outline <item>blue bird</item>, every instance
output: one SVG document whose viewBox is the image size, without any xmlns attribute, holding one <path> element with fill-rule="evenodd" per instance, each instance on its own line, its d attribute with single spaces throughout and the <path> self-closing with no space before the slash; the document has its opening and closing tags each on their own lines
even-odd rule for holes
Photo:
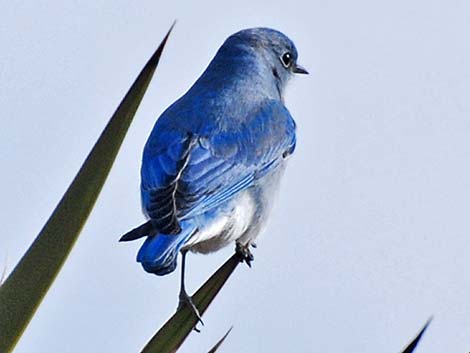
<svg viewBox="0 0 470 353">
<path fill-rule="evenodd" d="M 296 142 L 296 124 L 284 104 L 284 93 L 286 85 L 293 74 L 308 74 L 297 62 L 297 50 L 292 41 L 279 31 L 267 28 L 253 28 L 237 32 L 226 40 L 202 75 L 191 88 L 159 117 L 144 148 L 141 171 L 141 191 L 142 207 L 148 221 L 124 235 L 121 242 L 147 237 L 136 257 L 146 272 L 164 276 L 176 269 L 178 252 L 182 253 L 180 304 L 188 303 L 200 320 L 199 314 L 184 286 L 185 259 L 187 251 L 207 254 L 235 242 L 236 250 L 249 265 L 253 259 L 250 249 L 266 221 L 288 158 L 294 151 Z"/>
</svg>

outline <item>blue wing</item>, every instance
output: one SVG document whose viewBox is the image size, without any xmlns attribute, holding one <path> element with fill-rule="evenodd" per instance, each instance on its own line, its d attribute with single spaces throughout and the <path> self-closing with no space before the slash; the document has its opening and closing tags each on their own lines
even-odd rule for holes
<svg viewBox="0 0 470 353">
<path fill-rule="evenodd" d="M 167 128 L 159 129 L 158 123 L 145 148 L 141 173 L 142 179 L 141 189 L 143 207 L 156 229 L 165 234 L 176 234 L 180 232 L 180 221 L 206 212 L 225 202 L 239 192 L 249 187 L 258 179 L 273 168 L 295 148 L 295 124 L 287 109 L 279 101 L 269 101 L 242 122 L 229 129 L 215 129 L 209 132 L 185 131 L 172 125 Z"/>
</svg>

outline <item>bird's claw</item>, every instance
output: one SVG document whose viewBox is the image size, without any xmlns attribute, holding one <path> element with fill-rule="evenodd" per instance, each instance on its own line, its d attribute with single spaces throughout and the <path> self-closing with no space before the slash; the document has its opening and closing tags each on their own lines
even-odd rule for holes
<svg viewBox="0 0 470 353">
<path fill-rule="evenodd" d="M 244 244 L 236 243 L 236 252 L 240 257 L 240 261 L 246 263 L 251 269 L 251 262 L 254 261 L 254 257 L 249 248 L 250 244 L 242 245 Z"/>
<path fill-rule="evenodd" d="M 196 306 L 193 302 L 191 296 L 190 296 L 185 292 L 181 292 L 179 296 L 179 301 L 178 310 L 185 306 L 188 306 L 196 317 L 197 317 L 199 323 L 204 327 L 204 323 L 200 314 L 199 311 Z M 200 332 L 200 331 L 195 325 L 194 329 L 196 332 Z"/>
</svg>

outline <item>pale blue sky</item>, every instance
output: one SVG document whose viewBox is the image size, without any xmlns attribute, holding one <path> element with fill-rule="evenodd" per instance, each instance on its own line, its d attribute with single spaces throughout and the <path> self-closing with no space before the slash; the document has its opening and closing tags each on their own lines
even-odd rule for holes
<svg viewBox="0 0 470 353">
<path fill-rule="evenodd" d="M 120 100 L 174 19 L 179 19 L 156 74 L 91 217 L 69 259 L 18 346 L 16 353 L 138 352 L 160 325 L 171 315 L 177 304 L 178 274 L 158 278 L 145 273 L 134 260 L 139 243 L 118 244 L 119 235 L 143 221 L 139 201 L 139 170 L 141 149 L 158 115 L 194 82 L 227 36 L 243 27 L 270 26 L 288 34 L 298 46 L 299 60 L 312 74 L 295 79 L 289 87 L 286 102 L 298 124 L 298 147 L 285 176 L 279 201 L 266 233 L 259 242 L 253 269 L 239 268 L 206 314 L 203 332 L 190 337 L 181 352 L 205 352 L 231 325 L 235 327 L 220 352 L 398 352 L 432 314 L 436 317 L 416 353 L 467 352 L 470 348 L 470 218 L 468 214 L 470 195 L 470 40 L 470 3 L 463 1 L 257 1 L 176 3 L 141 0 L 104 2 L 74 1 L 0 2 L 0 99 L 2 128 L 0 132 L 0 175 L 1 213 L 0 260 L 11 269 L 42 227 Z M 230 248 L 211 256 L 188 256 L 188 286 L 194 290 L 232 253 Z"/>
</svg>

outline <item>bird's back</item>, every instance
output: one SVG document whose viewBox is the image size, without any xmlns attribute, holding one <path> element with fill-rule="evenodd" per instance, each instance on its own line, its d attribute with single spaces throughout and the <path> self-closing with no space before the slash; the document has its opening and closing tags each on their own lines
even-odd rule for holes
<svg viewBox="0 0 470 353">
<path fill-rule="evenodd" d="M 259 232 L 260 218 L 264 219 L 278 184 L 285 158 L 292 153 L 295 147 L 295 124 L 283 101 L 283 86 L 287 73 L 280 74 L 279 57 L 275 55 L 272 60 L 278 67 L 272 67 L 261 52 L 266 50 L 263 35 L 273 35 L 296 53 L 292 43 L 277 31 L 261 29 L 248 33 L 235 34 L 227 40 L 203 74 L 187 92 L 167 109 L 158 119 L 144 148 L 141 171 L 141 192 L 143 209 L 150 221 L 143 230 L 153 229 L 138 254 L 138 260 L 149 273 L 164 274 L 172 271 L 176 265 L 176 254 L 182 247 L 198 249 L 204 252 L 208 249 L 215 250 L 230 240 L 241 239 L 248 243 Z M 263 42 L 255 42 L 261 38 Z"/>
</svg>

